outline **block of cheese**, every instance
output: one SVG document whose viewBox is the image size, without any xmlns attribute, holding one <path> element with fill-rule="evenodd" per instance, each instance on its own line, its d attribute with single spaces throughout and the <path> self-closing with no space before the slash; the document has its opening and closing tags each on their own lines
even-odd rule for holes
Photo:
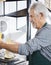
<svg viewBox="0 0 51 65">
<path fill-rule="evenodd" d="M 13 58 L 14 57 L 14 53 L 11 52 L 7 50 L 5 50 L 5 58 Z M 11 42 L 11 40 L 9 39 L 7 39 L 7 44 L 10 44 Z"/>
</svg>

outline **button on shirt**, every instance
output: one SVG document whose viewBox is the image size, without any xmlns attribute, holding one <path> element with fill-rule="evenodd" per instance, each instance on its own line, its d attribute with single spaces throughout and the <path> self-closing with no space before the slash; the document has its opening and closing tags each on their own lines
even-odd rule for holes
<svg viewBox="0 0 51 65">
<path fill-rule="evenodd" d="M 22 55 L 29 55 L 29 52 L 31 54 L 36 51 L 39 50 L 40 50 L 41 54 L 45 57 L 50 61 L 51 61 L 51 25 L 47 24 L 45 24 L 42 28 L 38 30 L 34 38 L 32 39 L 31 39 L 24 44 L 20 44 L 19 46 L 18 53 Z"/>
</svg>

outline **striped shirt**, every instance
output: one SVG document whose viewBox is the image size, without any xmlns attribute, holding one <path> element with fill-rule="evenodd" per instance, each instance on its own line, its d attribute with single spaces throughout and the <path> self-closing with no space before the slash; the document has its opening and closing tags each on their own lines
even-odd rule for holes
<svg viewBox="0 0 51 65">
<path fill-rule="evenodd" d="M 18 53 L 22 55 L 29 55 L 29 52 L 31 54 L 35 51 L 40 50 L 41 54 L 45 57 L 50 61 L 51 61 L 51 25 L 50 25 L 46 23 L 42 28 L 38 30 L 34 38 L 32 39 L 31 39 L 24 44 L 20 44 L 19 46 Z"/>
</svg>

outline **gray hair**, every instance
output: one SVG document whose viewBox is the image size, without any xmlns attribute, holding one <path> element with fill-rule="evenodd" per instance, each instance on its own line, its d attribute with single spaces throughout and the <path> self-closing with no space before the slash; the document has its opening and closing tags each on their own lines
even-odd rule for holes
<svg viewBox="0 0 51 65">
<path fill-rule="evenodd" d="M 49 13 L 48 9 L 41 3 L 40 2 L 36 2 L 36 3 L 31 4 L 28 10 L 29 13 L 31 9 L 35 9 L 33 10 L 36 11 L 36 14 L 43 13 L 44 16 L 47 17 L 48 17 L 48 13 Z"/>
</svg>

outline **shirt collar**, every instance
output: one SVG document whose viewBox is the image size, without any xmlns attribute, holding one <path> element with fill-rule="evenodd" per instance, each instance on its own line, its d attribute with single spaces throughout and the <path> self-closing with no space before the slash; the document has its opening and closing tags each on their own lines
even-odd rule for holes
<svg viewBox="0 0 51 65">
<path fill-rule="evenodd" d="M 45 27 L 47 25 L 47 21 L 46 23 L 41 27 Z"/>
<path fill-rule="evenodd" d="M 39 35 L 37 34 L 41 31 L 39 30 L 42 30 L 43 26 L 44 28 L 47 24 L 47 21 L 42 27 L 42 28 L 38 30 L 37 31 L 36 35 Z"/>
</svg>

